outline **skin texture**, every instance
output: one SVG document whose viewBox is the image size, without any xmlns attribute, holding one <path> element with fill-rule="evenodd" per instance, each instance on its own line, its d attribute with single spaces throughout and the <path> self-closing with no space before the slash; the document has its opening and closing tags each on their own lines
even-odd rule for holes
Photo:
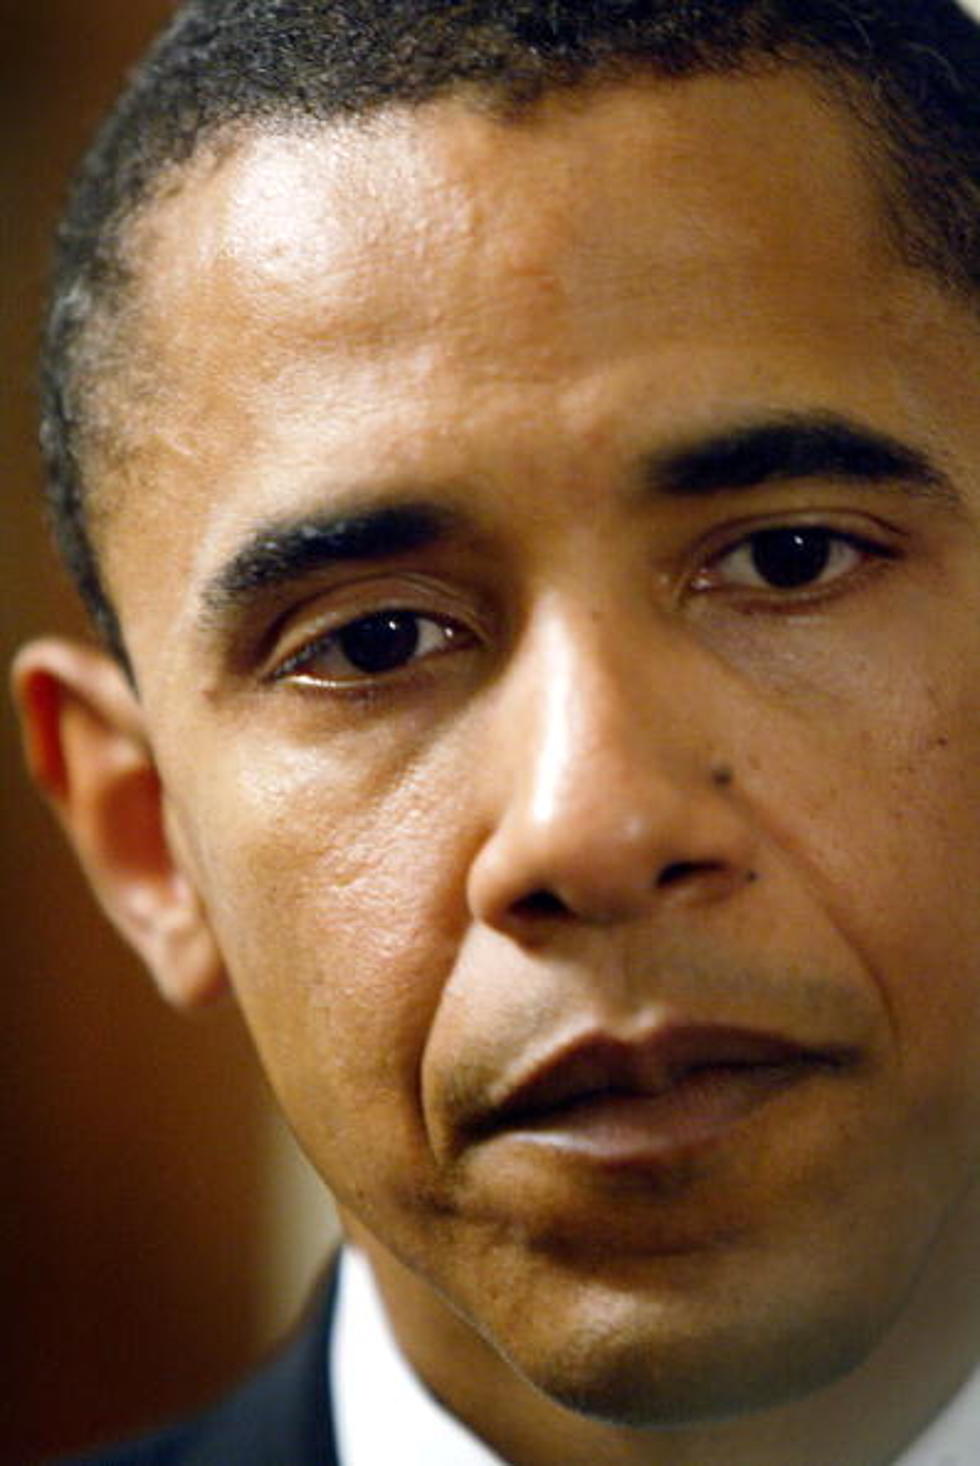
<svg viewBox="0 0 980 1466">
<path fill-rule="evenodd" d="M 231 982 L 283 1107 L 376 1267 L 404 1344 L 431 1385 L 514 1462 L 812 1463 L 874 1461 L 913 1431 L 977 1355 L 974 1279 L 962 1286 L 980 1148 L 980 702 L 980 419 L 974 399 L 980 339 L 971 310 L 898 260 L 852 125 L 796 76 L 627 87 L 552 99 L 514 122 L 450 101 L 337 129 L 249 138 L 203 156 L 137 226 L 140 344 L 155 390 L 127 415 L 124 451 L 102 466 L 98 538 L 138 679 L 138 698 L 99 654 L 52 642 L 27 650 L 17 671 L 32 760 L 118 925 L 143 953 L 172 1002 L 195 1005 Z M 836 1056 L 714 1137 L 645 1167 L 606 1166 L 516 1133 L 476 1134 L 473 1120 L 555 1053 L 596 1032 L 620 1041 L 674 1023 L 746 1029 Z M 931 484 L 792 473 L 748 488 L 670 494 L 649 461 L 742 423 L 832 413 L 908 444 L 937 468 Z M 442 540 L 312 569 L 287 583 L 230 596 L 227 569 L 260 529 L 419 501 L 454 518 Z M 424 616 L 423 655 L 386 677 L 361 677 L 325 634 L 389 606 Z M 837 536 L 828 569 L 803 591 L 760 584 L 745 537 L 776 525 L 827 526 Z M 893 1359 L 916 1362 L 896 1399 Z"/>
</svg>

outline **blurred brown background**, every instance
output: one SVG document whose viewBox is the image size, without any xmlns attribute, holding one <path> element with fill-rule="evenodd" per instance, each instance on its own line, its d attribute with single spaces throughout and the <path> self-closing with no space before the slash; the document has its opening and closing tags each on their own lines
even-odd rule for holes
<svg viewBox="0 0 980 1466">
<path fill-rule="evenodd" d="M 202 1402 L 255 1356 L 281 1310 L 268 1293 L 294 1240 L 278 1214 L 293 1207 L 289 1167 L 270 1135 L 267 1104 L 236 1016 L 231 1007 L 190 1023 L 167 1011 L 95 910 L 51 821 L 23 779 L 9 699 L 3 698 L 0 803 L 4 1080 L 0 1094 L 0 1161 L 4 1187 L 0 1244 L 3 1321 L 0 1399 L 0 1466 L 14 1466 L 126 1432 Z M 38 513 L 39 473 L 34 446 L 33 356 L 50 234 L 67 173 L 129 63 L 170 7 L 162 0 L 0 0 L 2 207 L 0 211 L 0 426 L 4 500 L 0 537 L 0 653 L 5 667 L 16 644 L 35 632 L 81 623 L 48 548 Z"/>
</svg>

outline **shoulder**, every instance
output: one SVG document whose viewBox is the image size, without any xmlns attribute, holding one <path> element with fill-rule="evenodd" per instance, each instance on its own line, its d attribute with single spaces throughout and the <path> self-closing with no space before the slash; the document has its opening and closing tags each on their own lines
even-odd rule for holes
<svg viewBox="0 0 980 1466">
<path fill-rule="evenodd" d="M 333 1272 L 298 1328 L 278 1351 L 237 1389 L 204 1413 L 152 1436 L 96 1454 L 61 1462 L 59 1466 L 231 1466 L 322 1466 L 333 1466 L 336 1456 L 327 1383 L 329 1336 L 335 1291 Z"/>
<path fill-rule="evenodd" d="M 93 1455 L 72 1458 L 55 1464 L 55 1466 L 177 1466 L 186 1459 L 186 1450 L 195 1437 L 194 1425 L 187 1424 L 174 1427 L 160 1434 L 149 1437 Z"/>
</svg>

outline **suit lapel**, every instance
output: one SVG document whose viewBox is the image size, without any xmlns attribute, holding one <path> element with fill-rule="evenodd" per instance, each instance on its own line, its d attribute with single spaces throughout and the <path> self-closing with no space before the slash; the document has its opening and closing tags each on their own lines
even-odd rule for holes
<svg viewBox="0 0 980 1466">
<path fill-rule="evenodd" d="M 180 1459 L 187 1466 L 338 1466 L 328 1385 L 328 1359 L 336 1290 L 336 1263 L 325 1285 L 294 1335 L 260 1370 L 202 1421 L 187 1456 Z"/>
</svg>

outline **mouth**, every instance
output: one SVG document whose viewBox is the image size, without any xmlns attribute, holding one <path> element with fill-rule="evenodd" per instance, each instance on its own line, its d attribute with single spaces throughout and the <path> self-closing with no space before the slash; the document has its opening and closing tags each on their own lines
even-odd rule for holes
<svg viewBox="0 0 980 1466">
<path fill-rule="evenodd" d="M 591 1035 L 541 1062 L 515 1082 L 500 1099 L 476 1118 L 469 1135 L 475 1141 L 503 1138 L 551 1148 L 614 1167 L 661 1165 L 723 1136 L 775 1097 L 812 1079 L 839 1071 L 854 1059 L 853 1050 L 814 1049 L 762 1032 L 716 1026 L 674 1026 L 660 1028 L 637 1041 L 606 1035 Z"/>
</svg>

